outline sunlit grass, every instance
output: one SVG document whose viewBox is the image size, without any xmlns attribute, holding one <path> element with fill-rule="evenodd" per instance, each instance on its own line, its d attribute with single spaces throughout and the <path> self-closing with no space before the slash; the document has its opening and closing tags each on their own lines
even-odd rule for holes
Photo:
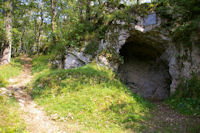
<svg viewBox="0 0 200 133">
<path fill-rule="evenodd" d="M 41 56 L 33 58 L 32 63 L 32 72 L 33 74 L 37 74 L 44 71 L 45 69 L 49 69 L 50 62 L 49 58 L 50 60 L 50 56 L 46 55 L 45 56 Z"/>
<path fill-rule="evenodd" d="M 20 74 L 22 71 L 21 63 L 22 63 L 19 58 L 15 58 L 17 59 L 12 59 L 11 63 L 7 65 L 0 66 L 0 87 L 2 87 L 6 86 L 7 82 L 7 81 L 9 78 L 14 77 Z"/>
<path fill-rule="evenodd" d="M 0 96 L 0 132 L 3 133 L 22 133 L 24 131 L 25 125 L 23 122 L 23 120 L 21 120 L 18 109 L 18 104 L 14 98 L 10 98 L 6 96 Z"/>
<path fill-rule="evenodd" d="M 74 123 L 78 123 L 81 127 L 80 131 L 95 132 L 124 132 L 141 131 L 145 127 L 143 123 L 150 115 L 151 104 L 142 98 L 133 94 L 127 87 L 120 82 L 120 81 L 112 71 L 104 67 L 100 67 L 94 64 L 91 64 L 77 69 L 61 70 L 44 69 L 46 64 L 42 66 L 33 65 L 38 68 L 33 68 L 33 70 L 41 70 L 40 74 L 36 74 L 35 79 L 32 84 L 33 84 L 32 96 L 37 103 L 45 108 L 46 111 L 50 114 L 58 114 L 58 119 L 64 118 L 67 122 Z M 38 60 L 33 60 L 33 64 L 37 64 Z"/>
<path fill-rule="evenodd" d="M 0 133 L 20 133 L 24 132 L 24 125 L 23 120 L 21 120 L 18 109 L 18 104 L 14 98 L 11 98 L 5 95 L 1 94 L 1 91 L 0 93 Z M 22 68 L 21 64 L 24 63 L 18 58 L 14 58 L 16 59 L 12 59 L 12 61 L 10 64 L 2 66 L 0 66 L 0 87 L 6 87 L 7 83 L 8 85 L 8 80 L 9 78 L 17 76 L 22 72 Z"/>
</svg>

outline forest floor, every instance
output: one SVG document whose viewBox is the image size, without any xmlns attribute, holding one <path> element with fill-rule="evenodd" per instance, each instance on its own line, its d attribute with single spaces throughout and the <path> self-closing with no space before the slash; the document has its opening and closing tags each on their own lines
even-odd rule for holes
<svg viewBox="0 0 200 133">
<path fill-rule="evenodd" d="M 48 116 L 46 114 L 42 107 L 40 107 L 32 100 L 31 95 L 27 93 L 26 89 L 26 85 L 31 81 L 32 77 L 31 68 L 32 70 L 31 58 L 22 55 L 21 59 L 24 63 L 23 64 L 23 72 L 18 76 L 14 78 L 9 79 L 9 83 L 8 88 L 11 91 L 18 102 L 20 106 L 21 117 L 23 118 L 26 124 L 26 129 L 28 132 L 35 133 L 64 133 L 67 131 L 61 131 L 66 127 L 63 127 L 63 123 L 54 121 Z M 147 129 L 147 131 L 143 131 L 148 133 L 151 132 L 180 132 L 184 133 L 189 132 L 193 133 L 198 133 L 200 129 L 199 124 L 200 126 L 200 118 L 189 116 L 183 115 L 170 108 L 169 106 L 163 103 L 155 103 L 154 102 L 155 106 L 152 112 L 153 116 L 153 117 L 143 123 Z"/>
<path fill-rule="evenodd" d="M 59 130 L 62 128 L 54 121 L 50 120 L 50 119 L 45 113 L 41 107 L 37 106 L 37 105 L 32 99 L 25 89 L 27 84 L 31 81 L 32 76 L 31 75 L 31 58 L 29 58 L 25 56 L 24 56 L 20 59 L 24 62 L 23 67 L 23 72 L 18 76 L 14 78 L 9 79 L 9 84 L 8 88 L 13 94 L 16 99 L 19 103 L 20 106 L 21 116 L 24 120 L 26 124 L 26 130 L 31 133 L 65 133 L 65 131 Z"/>
</svg>

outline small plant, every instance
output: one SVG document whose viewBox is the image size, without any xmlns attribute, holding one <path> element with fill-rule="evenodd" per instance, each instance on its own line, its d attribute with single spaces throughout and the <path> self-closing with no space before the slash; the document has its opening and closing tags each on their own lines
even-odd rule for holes
<svg viewBox="0 0 200 133">
<path fill-rule="evenodd" d="M 0 78 L 0 87 L 4 87 L 8 84 L 7 83 L 3 77 L 1 75 Z"/>
</svg>

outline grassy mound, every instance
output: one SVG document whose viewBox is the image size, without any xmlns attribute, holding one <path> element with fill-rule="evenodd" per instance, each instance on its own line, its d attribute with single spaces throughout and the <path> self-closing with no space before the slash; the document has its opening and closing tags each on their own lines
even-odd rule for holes
<svg viewBox="0 0 200 133">
<path fill-rule="evenodd" d="M 33 67 L 40 67 L 32 69 L 35 70 L 42 68 L 40 74 L 36 74 L 36 77 L 33 83 L 32 95 L 35 101 L 40 105 L 44 107 L 46 111 L 50 114 L 56 114 L 58 119 L 63 120 L 69 123 L 75 123 L 79 125 L 80 131 L 103 132 L 117 132 L 137 130 L 142 130 L 144 127 L 143 121 L 148 118 L 151 104 L 142 98 L 133 94 L 130 90 L 117 79 L 115 74 L 110 70 L 103 67 L 99 67 L 93 64 L 88 65 L 80 68 L 75 69 L 63 70 L 58 70 L 44 69 L 46 64 L 43 65 L 45 66 L 33 65 Z M 40 61 L 37 59 L 33 60 L 33 64 L 38 64 L 36 63 Z"/>
<path fill-rule="evenodd" d="M 16 76 L 20 74 L 22 70 L 21 66 L 22 62 L 21 63 L 20 59 L 16 58 L 17 59 L 13 59 L 11 63 L 7 65 L 1 66 L 0 67 L 0 87 L 5 87 L 7 83 L 7 80 L 11 77 L 12 77 Z"/>
<path fill-rule="evenodd" d="M 3 133 L 21 133 L 23 132 L 25 127 L 24 124 L 20 118 L 19 115 L 18 109 L 18 105 L 15 99 L 13 98 L 9 98 L 5 96 L 1 96 L 0 94 L 0 132 Z"/>
</svg>

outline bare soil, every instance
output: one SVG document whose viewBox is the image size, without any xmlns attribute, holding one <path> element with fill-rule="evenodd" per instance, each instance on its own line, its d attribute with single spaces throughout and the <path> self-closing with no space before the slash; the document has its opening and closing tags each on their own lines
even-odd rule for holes
<svg viewBox="0 0 200 133">
<path fill-rule="evenodd" d="M 200 133 L 200 118 L 195 116 L 190 116 L 184 115 L 179 113 L 173 109 L 168 105 L 164 103 L 158 102 L 155 103 L 155 108 L 153 109 L 152 118 L 146 123 L 148 127 L 148 130 L 144 132 L 147 133 L 152 133 L 156 132 L 163 133 Z"/>
</svg>

